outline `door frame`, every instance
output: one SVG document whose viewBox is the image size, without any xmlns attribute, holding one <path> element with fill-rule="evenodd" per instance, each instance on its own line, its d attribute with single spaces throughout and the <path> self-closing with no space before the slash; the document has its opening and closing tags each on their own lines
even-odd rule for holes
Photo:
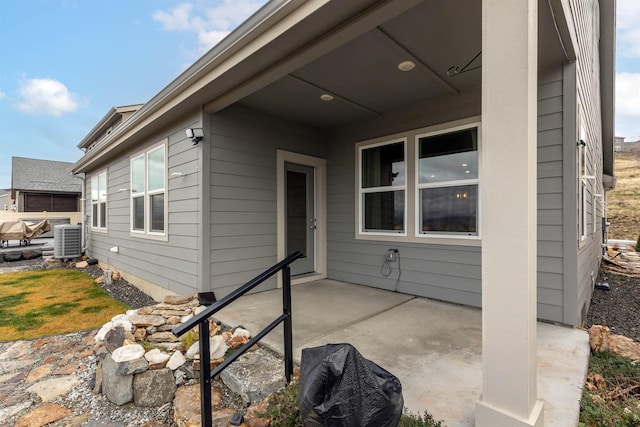
<svg viewBox="0 0 640 427">
<path fill-rule="evenodd" d="M 292 284 L 298 284 L 326 278 L 326 160 L 321 158 L 277 149 L 277 259 L 282 260 L 285 256 L 286 243 L 285 208 L 285 162 L 312 167 L 314 171 L 314 185 L 316 217 L 317 221 L 315 244 L 315 273 L 306 274 L 298 278 L 292 278 Z M 278 287 L 282 286 L 281 275 L 279 272 Z"/>
</svg>

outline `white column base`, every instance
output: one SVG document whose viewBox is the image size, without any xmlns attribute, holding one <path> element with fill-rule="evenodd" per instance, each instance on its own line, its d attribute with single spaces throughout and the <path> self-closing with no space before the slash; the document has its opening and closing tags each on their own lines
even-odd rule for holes
<svg viewBox="0 0 640 427">
<path fill-rule="evenodd" d="M 539 400 L 536 401 L 532 410 L 527 419 L 519 417 L 518 415 L 508 412 L 500 408 L 495 407 L 481 400 L 476 401 L 475 420 L 475 426 L 478 427 L 544 427 L 544 409 L 543 402 Z"/>
</svg>

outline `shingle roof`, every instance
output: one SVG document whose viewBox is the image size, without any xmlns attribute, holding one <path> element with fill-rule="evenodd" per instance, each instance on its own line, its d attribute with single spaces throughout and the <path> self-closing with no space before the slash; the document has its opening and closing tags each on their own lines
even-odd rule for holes
<svg viewBox="0 0 640 427">
<path fill-rule="evenodd" d="M 16 190 L 26 191 L 67 192 L 81 192 L 82 180 L 72 175 L 69 171 L 73 163 L 17 157 L 12 157 L 12 188 Z"/>
</svg>

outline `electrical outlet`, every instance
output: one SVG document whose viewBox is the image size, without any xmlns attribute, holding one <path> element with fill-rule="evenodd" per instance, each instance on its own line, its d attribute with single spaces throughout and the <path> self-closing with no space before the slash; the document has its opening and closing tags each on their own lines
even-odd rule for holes
<svg viewBox="0 0 640 427">
<path fill-rule="evenodd" d="M 398 253 L 397 249 L 388 249 L 386 253 L 386 260 L 389 262 L 395 262 L 397 259 L 397 255 Z"/>
</svg>

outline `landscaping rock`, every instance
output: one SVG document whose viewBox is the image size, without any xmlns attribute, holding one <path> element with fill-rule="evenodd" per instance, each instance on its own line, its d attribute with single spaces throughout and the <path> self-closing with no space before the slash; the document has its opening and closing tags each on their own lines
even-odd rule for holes
<svg viewBox="0 0 640 427">
<path fill-rule="evenodd" d="M 149 407 L 150 406 L 160 406 L 173 400 L 176 390 L 176 386 L 173 374 L 170 369 L 165 368 L 156 370 L 149 370 L 134 376 L 133 387 L 134 401 L 137 406 Z"/>
<path fill-rule="evenodd" d="M 115 373 L 121 376 L 132 375 L 144 372 L 149 369 L 149 362 L 143 357 L 133 360 L 119 363 Z"/>
<path fill-rule="evenodd" d="M 178 350 L 172 355 L 171 356 L 166 366 L 170 369 L 175 371 L 177 369 L 181 366 L 185 364 L 186 360 L 186 359 L 182 353 Z"/>
<path fill-rule="evenodd" d="M 257 351 L 243 355 L 232 364 L 225 369 L 220 375 L 223 382 L 232 390 L 241 396 L 244 401 L 250 403 L 260 402 L 269 395 L 285 386 L 284 369 L 282 362 L 270 353 L 262 348 Z"/>
<path fill-rule="evenodd" d="M 108 400 L 117 405 L 122 405 L 133 400 L 133 375 L 117 375 L 118 363 L 117 364 L 109 354 L 104 359 L 102 366 L 102 378 L 103 376 L 102 387 L 103 394 L 106 396 Z"/>
<path fill-rule="evenodd" d="M 74 376 L 68 375 L 70 376 L 64 376 L 41 381 L 36 383 L 25 390 L 28 392 L 37 394 L 43 402 L 48 402 L 64 394 L 70 388 L 80 380 Z"/>
<path fill-rule="evenodd" d="M 175 295 L 168 295 L 164 297 L 164 303 L 167 304 L 176 305 L 185 304 L 194 299 L 193 295 L 189 296 Z"/>
<path fill-rule="evenodd" d="M 265 414 L 267 411 L 269 403 L 267 398 L 261 402 L 256 404 L 251 405 L 248 409 L 244 417 L 244 421 L 247 427 L 269 427 L 271 424 L 271 420 L 267 418 L 260 417 L 260 414 Z"/>
<path fill-rule="evenodd" d="M 22 259 L 22 251 L 12 251 L 8 252 L 4 252 L 4 255 L 5 261 L 17 261 L 21 259 Z"/>
<path fill-rule="evenodd" d="M 126 362 L 141 358 L 145 355 L 145 350 L 141 345 L 137 344 L 132 344 L 124 346 L 118 348 L 112 352 L 111 356 L 116 363 Z"/>
<path fill-rule="evenodd" d="M 227 346 L 223 337 L 219 335 L 214 335 L 216 336 L 210 337 L 210 353 L 211 359 L 216 359 L 223 358 L 227 351 L 229 347 Z"/>
<path fill-rule="evenodd" d="M 104 340 L 104 344 L 107 349 L 112 352 L 121 347 L 122 347 L 125 339 L 124 329 L 120 325 L 108 331 L 105 336 Z"/>
<path fill-rule="evenodd" d="M 42 251 L 41 250 L 33 249 L 22 250 L 22 258 L 26 260 L 27 260 L 40 257 L 42 255 Z"/>
<path fill-rule="evenodd" d="M 171 332 L 158 332 L 154 334 L 153 334 L 148 337 L 147 336 L 147 341 L 152 342 L 150 343 L 171 342 L 177 342 L 180 340 Z"/>
<path fill-rule="evenodd" d="M 28 375 L 25 382 L 33 383 L 39 380 L 50 373 L 53 367 L 53 364 L 44 364 L 32 370 Z"/>
<path fill-rule="evenodd" d="M 154 326 L 156 327 L 164 324 L 166 319 L 162 316 L 154 315 L 145 315 L 137 314 L 139 315 L 127 316 L 130 322 L 137 327 L 145 327 Z"/>
<path fill-rule="evenodd" d="M 144 355 L 145 359 L 149 362 L 149 369 L 159 369 L 164 367 L 170 358 L 170 355 L 161 351 L 158 349 L 152 349 Z"/>
<path fill-rule="evenodd" d="M 82 261 L 75 264 L 76 269 L 77 268 L 87 268 L 89 264 L 88 263 L 87 261 Z"/>
<path fill-rule="evenodd" d="M 605 351 L 610 351 L 621 356 L 636 360 L 640 360 L 640 343 L 636 342 L 629 338 L 621 335 L 611 334 L 608 326 L 594 325 L 589 329 L 589 340 L 591 348 L 594 352 Z"/>
<path fill-rule="evenodd" d="M 195 384 L 178 388 L 176 392 L 173 404 L 174 412 L 174 422 L 180 427 L 191 427 L 200 426 L 201 419 L 200 396 L 200 384 Z M 211 398 L 211 403 L 212 407 L 218 406 L 222 401 L 222 396 L 218 390 L 212 389 Z"/>
<path fill-rule="evenodd" d="M 29 413 L 23 416 L 16 422 L 15 427 L 24 427 L 43 426 L 55 422 L 71 415 L 72 415 L 72 411 L 58 404 L 46 403 L 41 405 Z"/>
</svg>

